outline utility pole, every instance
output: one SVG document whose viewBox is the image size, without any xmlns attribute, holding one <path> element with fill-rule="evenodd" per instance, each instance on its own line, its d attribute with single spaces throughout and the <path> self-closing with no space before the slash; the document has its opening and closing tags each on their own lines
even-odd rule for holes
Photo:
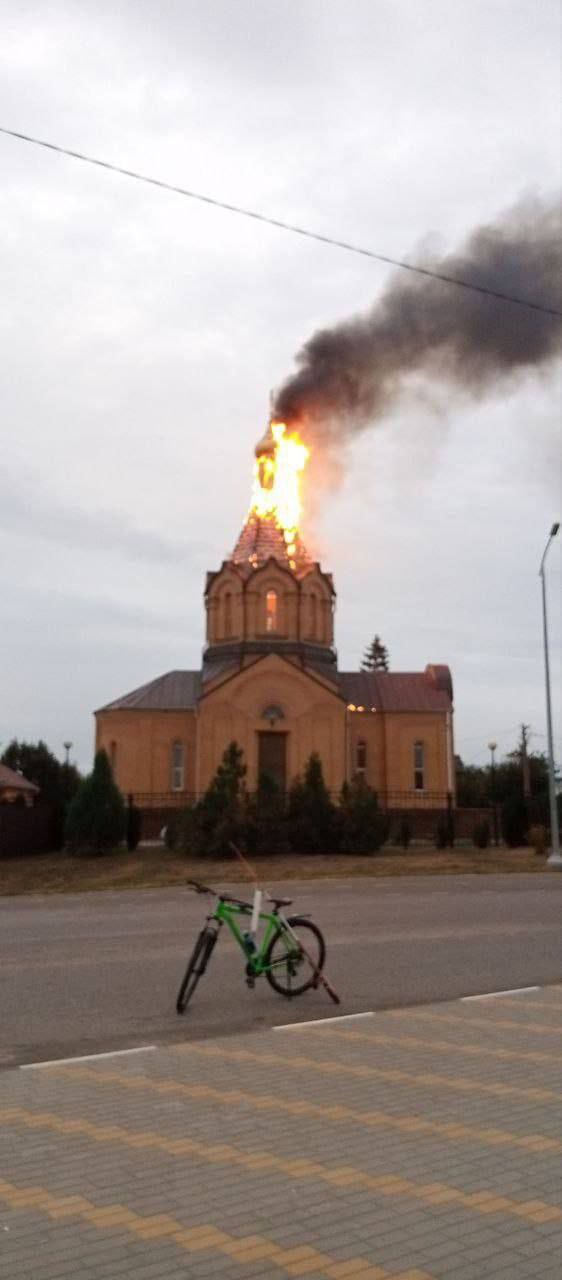
<svg viewBox="0 0 562 1280">
<path fill-rule="evenodd" d="M 562 859 L 560 848 L 556 787 L 552 724 L 550 677 L 545 570 L 545 561 L 552 539 L 558 534 L 560 526 L 558 521 L 552 525 L 542 558 L 539 571 L 541 582 L 544 655 L 546 698 L 547 726 L 549 766 L 549 797 L 551 840 L 551 849 L 547 862 L 552 868 L 562 869 Z"/>
<path fill-rule="evenodd" d="M 523 794 L 525 799 L 529 798 L 531 794 L 530 765 L 527 750 L 530 725 L 521 724 L 521 735 L 519 752 L 522 772 Z"/>
<path fill-rule="evenodd" d="M 495 788 L 495 752 L 498 744 L 494 741 L 490 741 L 488 745 L 491 754 L 490 775 L 490 796 L 492 807 L 494 844 L 497 849 L 499 841 L 498 836 L 498 819 Z"/>
</svg>

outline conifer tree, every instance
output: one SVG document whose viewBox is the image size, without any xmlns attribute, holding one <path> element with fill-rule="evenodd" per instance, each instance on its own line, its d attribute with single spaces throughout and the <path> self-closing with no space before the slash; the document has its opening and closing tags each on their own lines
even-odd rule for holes
<svg viewBox="0 0 562 1280">
<path fill-rule="evenodd" d="M 114 848 L 124 837 L 126 825 L 126 815 L 124 801 L 113 779 L 110 762 L 105 751 L 101 750 L 96 753 L 93 772 L 83 780 L 70 805 L 67 815 L 65 833 L 67 842 L 71 848 L 81 851 L 103 852 Z"/>
<path fill-rule="evenodd" d="M 374 671 L 378 670 L 389 671 L 389 655 L 387 647 L 383 644 L 378 633 L 365 651 L 361 664 L 361 670 L 368 671 Z"/>
<path fill-rule="evenodd" d="M 288 823 L 291 846 L 294 852 L 303 853 L 331 853 L 337 850 L 338 834 L 337 813 L 325 784 L 321 761 L 317 753 L 312 753 L 308 761 L 303 780 L 297 779 L 290 789 L 288 799 Z"/>
</svg>

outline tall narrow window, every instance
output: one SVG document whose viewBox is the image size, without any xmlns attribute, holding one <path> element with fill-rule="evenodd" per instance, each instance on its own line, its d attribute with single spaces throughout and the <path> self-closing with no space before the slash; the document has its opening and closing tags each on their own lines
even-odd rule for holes
<svg viewBox="0 0 562 1280">
<path fill-rule="evenodd" d="M 116 741 L 112 740 L 110 744 L 110 751 L 109 756 L 111 769 L 114 781 L 115 781 L 116 777 L 117 757 L 117 745 Z"/>
<path fill-rule="evenodd" d="M 223 630 L 225 638 L 229 638 L 232 634 L 232 597 L 231 592 L 227 591 L 224 595 L 224 603 Z"/>
<path fill-rule="evenodd" d="M 266 632 L 273 632 L 277 630 L 277 594 L 274 590 L 269 590 L 266 595 Z"/>
<path fill-rule="evenodd" d="M 424 776 L 425 770 L 425 761 L 424 759 L 425 751 L 423 742 L 418 741 L 414 743 L 414 789 L 420 791 L 425 790 L 425 780 Z"/>
<path fill-rule="evenodd" d="M 367 763 L 367 745 L 364 740 L 360 740 L 357 742 L 356 753 L 356 772 L 363 775 L 366 771 Z"/>
<path fill-rule="evenodd" d="M 171 763 L 171 789 L 174 791 L 180 791 L 184 790 L 185 759 L 185 751 L 184 744 L 180 741 L 176 741 L 172 744 Z"/>
<path fill-rule="evenodd" d="M 318 630 L 318 603 L 316 595 L 312 594 L 310 598 L 310 631 L 312 638 L 317 638 Z"/>
</svg>

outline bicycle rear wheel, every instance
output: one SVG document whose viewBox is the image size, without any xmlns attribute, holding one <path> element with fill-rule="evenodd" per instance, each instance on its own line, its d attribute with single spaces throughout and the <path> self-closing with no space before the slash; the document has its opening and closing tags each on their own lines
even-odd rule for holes
<svg viewBox="0 0 562 1280">
<path fill-rule="evenodd" d="M 326 950 L 323 935 L 319 929 L 313 922 L 301 917 L 292 917 L 287 919 L 292 931 L 287 930 L 281 923 L 278 932 L 273 936 L 265 958 L 267 980 L 277 992 L 289 998 L 299 995 L 317 983 L 317 974 L 324 966 Z M 301 937 L 304 951 L 300 945 Z"/>
<path fill-rule="evenodd" d="M 183 1014 L 200 978 L 204 974 L 218 936 L 215 930 L 206 927 L 200 933 L 197 939 L 184 977 L 176 999 L 176 1010 L 178 1014 Z"/>
</svg>

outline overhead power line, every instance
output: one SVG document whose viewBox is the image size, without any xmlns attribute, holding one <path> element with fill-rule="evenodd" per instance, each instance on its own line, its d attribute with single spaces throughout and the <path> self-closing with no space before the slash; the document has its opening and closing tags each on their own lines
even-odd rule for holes
<svg viewBox="0 0 562 1280">
<path fill-rule="evenodd" d="M 562 317 L 562 312 L 532 300 L 501 292 L 490 287 L 384 255 L 373 250 L 314 231 L 259 212 L 212 197 L 59 145 L 51 142 L 0 126 L 0 133 L 130 178 L 218 208 L 331 246 L 458 287 L 482 294 L 498 300 L 557 317 Z"/>
</svg>

